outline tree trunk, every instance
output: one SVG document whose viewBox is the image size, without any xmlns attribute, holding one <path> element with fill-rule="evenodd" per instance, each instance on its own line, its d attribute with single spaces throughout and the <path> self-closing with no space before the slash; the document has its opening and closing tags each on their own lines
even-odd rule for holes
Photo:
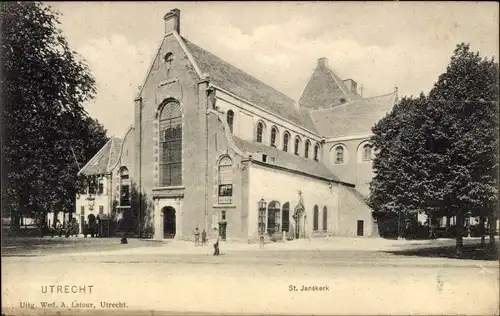
<svg viewBox="0 0 500 316">
<path fill-rule="evenodd" d="M 10 228 L 11 230 L 16 232 L 20 230 L 20 220 L 19 211 L 12 211 L 11 215 L 11 219 Z"/>
<path fill-rule="evenodd" d="M 429 229 L 430 227 L 429 234 L 429 239 L 434 239 L 435 237 L 435 226 L 433 220 L 433 215 L 431 214 L 429 214 Z"/>
<path fill-rule="evenodd" d="M 480 216 L 480 220 L 479 227 L 481 238 L 481 246 L 484 246 L 485 244 L 485 218 L 484 216 Z"/>
<path fill-rule="evenodd" d="M 489 242 L 490 246 L 494 247 L 495 245 L 496 226 L 496 221 L 495 210 L 492 210 L 489 215 L 488 222 L 489 220 Z"/>
<path fill-rule="evenodd" d="M 456 255 L 457 257 L 461 256 L 461 255 L 463 251 L 463 243 L 464 223 L 464 217 L 463 213 L 460 209 L 457 213 L 456 218 Z"/>
<path fill-rule="evenodd" d="M 446 216 L 446 232 L 448 233 L 450 229 L 450 216 Z"/>
</svg>

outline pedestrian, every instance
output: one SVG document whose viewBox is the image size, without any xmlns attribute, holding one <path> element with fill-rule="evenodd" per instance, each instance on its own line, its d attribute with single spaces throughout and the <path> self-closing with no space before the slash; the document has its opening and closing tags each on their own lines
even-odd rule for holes
<svg viewBox="0 0 500 316">
<path fill-rule="evenodd" d="M 57 221 L 57 226 L 56 226 L 58 233 L 59 237 L 62 237 L 63 229 L 63 227 L 59 219 Z"/>
<path fill-rule="evenodd" d="M 218 256 L 220 255 L 219 242 L 220 238 L 219 234 L 217 230 L 217 228 L 214 228 L 215 239 L 214 240 L 214 256 Z"/>
<path fill-rule="evenodd" d="M 196 228 L 195 233 L 195 247 L 199 246 L 200 240 L 200 233 L 198 229 L 199 228 Z"/>
<path fill-rule="evenodd" d="M 83 230 L 84 238 L 87 238 L 89 227 L 87 222 L 85 221 L 84 225 L 83 226 Z"/>
<path fill-rule="evenodd" d="M 204 228 L 202 231 L 202 244 L 203 246 L 206 245 L 207 238 L 207 234 Z"/>
</svg>

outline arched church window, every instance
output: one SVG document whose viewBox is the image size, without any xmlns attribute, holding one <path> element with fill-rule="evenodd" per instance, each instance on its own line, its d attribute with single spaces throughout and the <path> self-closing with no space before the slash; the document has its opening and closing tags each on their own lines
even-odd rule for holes
<svg viewBox="0 0 500 316">
<path fill-rule="evenodd" d="M 305 153 L 305 158 L 308 158 L 309 156 L 309 152 L 311 143 L 308 139 L 305 144 L 305 150 L 304 155 Z"/>
<path fill-rule="evenodd" d="M 235 113 L 231 110 L 230 109 L 227 113 L 227 122 L 229 126 L 231 134 L 232 133 L 233 133 L 234 114 Z"/>
<path fill-rule="evenodd" d="M 343 164 L 344 162 L 344 148 L 341 146 L 337 146 L 335 149 L 335 164 Z"/>
<path fill-rule="evenodd" d="M 316 231 L 318 230 L 319 226 L 319 210 L 318 205 L 316 205 L 314 206 L 313 221 L 313 230 Z"/>
<path fill-rule="evenodd" d="M 368 161 L 372 159 L 372 145 L 370 144 L 365 144 L 363 147 L 363 159 L 364 161 Z"/>
<path fill-rule="evenodd" d="M 320 147 L 319 144 L 316 144 L 314 150 L 314 159 L 315 161 L 319 161 L 319 151 Z"/>
<path fill-rule="evenodd" d="M 299 151 L 300 143 L 301 141 L 299 136 L 296 136 L 295 140 L 295 144 L 294 151 L 295 155 L 299 155 Z"/>
<path fill-rule="evenodd" d="M 288 145 L 290 136 L 288 132 L 285 132 L 283 138 L 283 151 L 287 152 L 288 150 Z"/>
<path fill-rule="evenodd" d="M 232 197 L 233 167 L 233 163 L 230 157 L 225 156 L 221 159 L 219 163 L 218 170 L 218 204 L 232 204 Z"/>
<path fill-rule="evenodd" d="M 165 104 L 161 110 L 159 122 L 160 138 L 159 176 L 159 185 L 163 187 L 181 185 L 182 183 L 182 118 L 180 106 L 178 102 L 172 101 Z"/>
<path fill-rule="evenodd" d="M 323 211 L 323 221 L 322 226 L 324 227 L 322 227 L 325 232 L 328 228 L 328 221 L 327 208 L 328 207 L 324 206 Z"/>
<path fill-rule="evenodd" d="M 257 127 L 257 139 L 256 139 L 258 143 L 262 143 L 262 139 L 264 127 L 264 124 L 262 122 L 258 122 Z"/>
<path fill-rule="evenodd" d="M 277 128 L 273 126 L 271 130 L 271 139 L 270 144 L 272 147 L 276 147 Z"/>
<path fill-rule="evenodd" d="M 120 206 L 130 206 L 130 183 L 129 172 L 127 168 L 125 167 L 121 167 L 120 170 L 120 200 L 119 202 Z"/>
</svg>

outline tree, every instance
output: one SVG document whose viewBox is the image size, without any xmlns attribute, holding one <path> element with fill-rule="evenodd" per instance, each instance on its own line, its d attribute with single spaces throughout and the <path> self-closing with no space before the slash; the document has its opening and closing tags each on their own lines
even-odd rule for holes
<svg viewBox="0 0 500 316">
<path fill-rule="evenodd" d="M 461 253 L 464 217 L 470 214 L 476 216 L 488 216 L 491 224 L 495 222 L 495 212 L 497 200 L 498 150 L 498 64 L 491 60 L 481 59 L 478 53 L 471 53 L 469 45 L 461 44 L 457 46 L 445 73 L 441 75 L 428 96 L 421 95 L 417 98 L 405 98 L 383 119 L 373 127 L 373 142 L 378 154 L 374 162 L 375 176 L 371 185 L 370 203 L 376 212 L 402 211 L 407 212 L 424 212 L 431 220 L 443 216 L 457 216 L 457 253 Z"/>
<path fill-rule="evenodd" d="M 1 4 L 0 23 L 2 30 L 0 41 L 2 61 L 2 98 L 4 102 L 3 125 L 4 156 L 3 167 L 7 172 L 2 172 L 3 179 L 2 208 L 10 212 L 14 229 L 18 225 L 20 214 L 37 214 L 43 217 L 46 212 L 56 209 L 71 209 L 74 197 L 77 168 L 74 156 L 80 157 L 80 162 L 86 161 L 91 152 L 95 153 L 97 145 L 105 141 L 105 131 L 99 123 L 89 118 L 83 106 L 95 96 L 95 82 L 86 63 L 69 46 L 58 25 L 58 16 L 49 7 L 38 2 L 5 2 Z"/>
</svg>

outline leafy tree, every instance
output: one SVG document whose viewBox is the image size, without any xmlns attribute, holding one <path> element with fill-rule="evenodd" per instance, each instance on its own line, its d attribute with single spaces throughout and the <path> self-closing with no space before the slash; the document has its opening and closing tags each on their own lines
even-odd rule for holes
<svg viewBox="0 0 500 316">
<path fill-rule="evenodd" d="M 88 117 L 83 105 L 95 96 L 95 82 L 87 65 L 69 46 L 58 25 L 58 16 L 49 7 L 38 2 L 5 2 L 1 4 L 0 23 L 2 30 L 0 41 L 2 64 L 2 99 L 4 103 L 3 121 L 4 164 L 2 202 L 2 209 L 10 212 L 14 229 L 18 224 L 20 214 L 34 214 L 43 215 L 48 211 L 60 209 L 71 210 L 74 197 L 77 168 L 75 161 L 75 155 L 80 162 L 86 161 L 105 140 L 105 131 L 99 123 Z"/>
<path fill-rule="evenodd" d="M 498 64 L 491 60 L 480 58 L 478 53 L 471 53 L 469 45 L 459 44 L 456 49 L 446 72 L 441 75 L 428 96 L 421 95 L 417 98 L 405 98 L 383 119 L 374 126 L 374 146 L 379 152 L 374 162 L 375 176 L 371 184 L 370 203 L 376 212 L 382 213 L 395 212 L 413 213 L 424 212 L 432 220 L 444 216 L 457 216 L 457 252 L 461 253 L 464 222 L 465 215 L 489 217 L 490 223 L 495 223 L 495 212 L 497 200 L 498 150 Z"/>
</svg>

